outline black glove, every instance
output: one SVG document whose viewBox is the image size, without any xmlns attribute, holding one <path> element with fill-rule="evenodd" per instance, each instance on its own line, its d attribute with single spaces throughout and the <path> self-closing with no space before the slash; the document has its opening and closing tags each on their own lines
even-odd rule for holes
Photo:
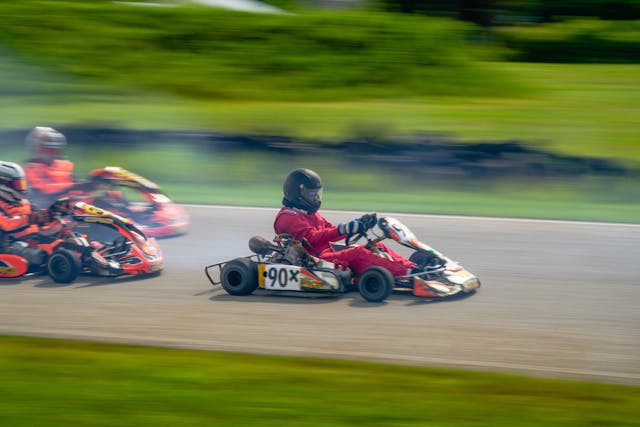
<svg viewBox="0 0 640 427">
<path fill-rule="evenodd" d="M 359 221 L 363 223 L 365 230 L 368 230 L 374 227 L 377 223 L 377 217 L 376 213 L 372 213 L 370 214 L 366 214 L 359 218 Z"/>
<path fill-rule="evenodd" d="M 49 210 L 44 209 L 43 210 L 39 210 L 33 211 L 29 214 L 29 223 L 32 224 L 36 224 L 38 225 L 45 224 L 51 221 L 51 217 L 48 211 Z"/>
<path fill-rule="evenodd" d="M 67 212 L 71 211 L 72 202 L 71 201 L 68 197 L 64 197 L 57 200 L 50 206 L 49 211 L 50 213 Z"/>
<path fill-rule="evenodd" d="M 355 219 L 346 223 L 342 223 L 338 224 L 338 231 L 340 235 L 355 235 L 363 233 L 366 230 L 364 225 L 360 219 Z"/>
</svg>

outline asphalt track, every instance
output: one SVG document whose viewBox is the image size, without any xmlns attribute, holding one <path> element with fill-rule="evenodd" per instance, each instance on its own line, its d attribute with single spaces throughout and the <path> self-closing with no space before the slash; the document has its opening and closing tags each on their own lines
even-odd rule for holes
<svg viewBox="0 0 640 427">
<path fill-rule="evenodd" d="M 189 235 L 159 241 L 166 256 L 166 270 L 158 277 L 143 279 L 82 277 L 71 285 L 55 285 L 47 276 L 25 279 L 0 279 L 0 334 L 54 337 L 239 352 L 314 356 L 519 373 L 539 376 L 581 379 L 640 385 L 640 225 L 409 215 L 394 214 L 426 242 L 459 261 L 482 279 L 482 289 L 469 297 L 443 302 L 432 302 L 398 294 L 381 304 L 366 303 L 356 292 L 336 297 L 311 297 L 274 295 L 261 290 L 248 297 L 234 297 L 210 285 L 202 272 L 205 265 L 249 254 L 247 240 L 255 234 L 271 238 L 275 209 L 188 206 L 193 221 Z M 324 212 L 330 220 L 338 222 L 358 215 L 354 212 Z"/>
</svg>

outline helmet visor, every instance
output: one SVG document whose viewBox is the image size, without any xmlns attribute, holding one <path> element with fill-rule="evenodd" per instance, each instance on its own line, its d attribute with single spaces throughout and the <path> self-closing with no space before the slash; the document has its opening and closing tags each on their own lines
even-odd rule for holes
<svg viewBox="0 0 640 427">
<path fill-rule="evenodd" d="M 49 158 L 60 158 L 62 154 L 62 150 L 60 148 L 56 147 L 42 147 L 38 149 L 38 153 L 42 156 Z"/>
<path fill-rule="evenodd" d="M 27 190 L 27 182 L 25 178 L 21 178 L 23 179 L 15 179 L 10 182 L 9 185 L 12 189 L 23 194 L 26 194 Z"/>
<path fill-rule="evenodd" d="M 319 205 L 322 200 L 322 196 L 323 188 L 310 188 L 312 189 L 305 188 L 301 188 L 301 194 L 302 198 L 309 202 L 313 205 Z"/>
</svg>

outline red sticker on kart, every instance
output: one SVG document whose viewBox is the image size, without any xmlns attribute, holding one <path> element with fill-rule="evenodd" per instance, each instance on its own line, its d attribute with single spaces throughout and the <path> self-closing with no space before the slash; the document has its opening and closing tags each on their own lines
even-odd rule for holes
<svg viewBox="0 0 640 427">
<path fill-rule="evenodd" d="M 18 277 L 26 273 L 28 269 L 28 264 L 26 260 L 22 257 L 17 255 L 9 254 L 2 254 L 0 257 L 0 277 L 11 278 Z"/>
</svg>

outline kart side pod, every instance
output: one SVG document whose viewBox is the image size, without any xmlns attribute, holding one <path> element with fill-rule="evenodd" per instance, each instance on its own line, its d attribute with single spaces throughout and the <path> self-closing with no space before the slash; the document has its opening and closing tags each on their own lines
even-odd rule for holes
<svg viewBox="0 0 640 427">
<path fill-rule="evenodd" d="M 329 268 L 308 268 L 300 266 L 285 264 L 274 264 L 258 263 L 258 283 L 260 287 L 267 290 L 280 291 L 295 291 L 318 292 L 333 293 L 344 292 L 345 282 L 349 283 L 351 277 L 350 272 Z"/>
<path fill-rule="evenodd" d="M 19 277 L 25 274 L 28 270 L 28 263 L 26 259 L 18 255 L 10 254 L 0 254 L 0 278 L 14 278 Z"/>
</svg>

